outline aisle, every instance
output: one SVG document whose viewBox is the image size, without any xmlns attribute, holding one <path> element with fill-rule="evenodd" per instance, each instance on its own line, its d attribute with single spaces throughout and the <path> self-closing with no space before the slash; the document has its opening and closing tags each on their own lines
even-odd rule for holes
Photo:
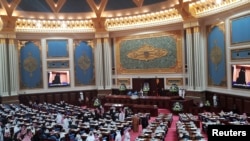
<svg viewBox="0 0 250 141">
<path fill-rule="evenodd" d="M 178 141 L 178 140 L 176 132 L 176 123 L 179 119 L 179 117 L 175 115 L 173 117 L 173 121 L 171 127 L 168 128 L 168 132 L 165 138 L 165 140 L 170 141 Z"/>
<path fill-rule="evenodd" d="M 176 132 L 176 123 L 179 119 L 180 118 L 176 115 L 173 115 L 173 120 L 171 125 L 168 129 L 168 132 L 165 138 L 165 140 L 170 141 L 178 141 L 177 135 Z M 161 113 L 166 113 L 164 114 L 170 113 L 170 111 L 166 109 L 158 109 L 158 113 L 160 114 Z"/>
<path fill-rule="evenodd" d="M 174 115 L 173 117 L 173 121 L 171 127 L 169 127 L 168 132 L 165 138 L 165 140 L 172 141 L 177 141 L 178 139 L 177 140 L 176 130 L 176 126 L 175 126 L 177 121 L 179 120 L 178 116 Z M 135 133 L 132 130 L 131 133 L 131 141 L 135 141 L 136 137 L 138 137 L 139 133 L 141 133 L 142 129 L 142 127 L 143 126 L 139 125 L 139 132 Z M 158 109 L 158 113 L 160 114 L 163 113 L 165 114 L 170 113 L 167 109 Z M 154 121 L 155 117 L 151 117 L 150 121 L 148 122 Z"/>
<path fill-rule="evenodd" d="M 173 115 L 173 120 L 171 125 L 168 129 L 168 132 L 164 140 L 167 141 L 178 141 L 178 139 L 176 131 L 176 123 L 179 119 L 179 116 L 175 115 Z M 131 133 L 131 141 L 135 141 L 135 140 L 138 136 L 140 132 L 141 134 L 142 128 L 141 124 L 139 127 L 139 132 L 135 133 L 132 130 Z M 158 113 L 161 114 L 161 113 L 166 114 L 170 113 L 171 112 L 166 109 L 158 109 Z M 154 121 L 155 117 L 151 117 L 150 121 L 148 122 L 150 122 Z M 205 138 L 205 140 L 207 140 L 207 136 L 204 132 L 203 135 Z"/>
</svg>

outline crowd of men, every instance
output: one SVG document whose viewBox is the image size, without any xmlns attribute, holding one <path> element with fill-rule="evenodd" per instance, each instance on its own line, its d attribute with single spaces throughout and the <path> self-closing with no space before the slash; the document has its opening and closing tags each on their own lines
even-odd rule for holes
<svg viewBox="0 0 250 141">
<path fill-rule="evenodd" d="M 65 141 L 69 140 L 78 141 L 86 140 L 87 141 L 110 140 L 119 140 L 119 136 L 129 141 L 130 137 L 129 131 L 132 126 L 132 120 L 133 114 L 129 108 L 125 107 L 117 109 L 116 107 L 111 107 L 109 111 L 104 111 L 104 109 L 101 105 L 97 107 L 91 108 L 77 106 L 68 104 L 63 101 L 59 103 L 54 104 L 46 103 L 38 103 L 30 101 L 29 105 L 17 104 L 0 104 L 0 141 L 43 141 L 47 140 L 54 141 Z"/>
</svg>

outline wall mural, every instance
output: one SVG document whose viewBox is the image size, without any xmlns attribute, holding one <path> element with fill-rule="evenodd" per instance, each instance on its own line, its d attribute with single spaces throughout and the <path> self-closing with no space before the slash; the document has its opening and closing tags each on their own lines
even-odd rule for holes
<svg viewBox="0 0 250 141">
<path fill-rule="evenodd" d="M 19 53 L 19 57 L 20 62 L 19 62 L 20 82 L 20 89 L 27 89 L 42 88 L 43 86 L 42 71 L 41 56 L 41 52 L 40 47 L 41 49 L 41 45 L 40 41 L 18 41 Z"/>
<path fill-rule="evenodd" d="M 250 27 L 250 16 L 249 14 L 247 15 L 235 18 L 231 20 L 231 44 L 247 43 L 248 42 L 249 44 L 250 40 L 250 33 L 249 35 Z"/>
<path fill-rule="evenodd" d="M 225 30 L 224 23 L 222 24 L 208 26 L 207 30 L 208 32 L 207 38 L 208 58 L 208 85 L 213 86 L 218 86 L 225 87 L 227 86 L 226 67 L 225 45 Z"/>
<path fill-rule="evenodd" d="M 75 76 L 75 82 L 76 86 L 83 85 L 94 85 L 95 83 L 94 63 L 94 60 L 93 45 L 92 41 L 84 42 L 86 41 L 74 41 L 75 46 L 74 55 Z"/>
<path fill-rule="evenodd" d="M 116 60 L 117 72 L 121 74 L 124 73 L 142 73 L 140 72 L 147 73 L 175 73 L 182 72 L 182 59 L 181 36 L 181 32 L 177 31 L 170 33 L 162 33 L 143 35 L 126 37 L 122 38 L 118 38 L 116 43 L 118 48 L 116 51 Z"/>
</svg>

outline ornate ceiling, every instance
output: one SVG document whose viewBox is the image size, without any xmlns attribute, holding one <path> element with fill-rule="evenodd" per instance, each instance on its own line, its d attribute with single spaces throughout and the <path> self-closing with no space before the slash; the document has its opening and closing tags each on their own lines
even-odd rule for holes
<svg viewBox="0 0 250 141">
<path fill-rule="evenodd" d="M 97 32 L 122 30 L 154 26 L 181 22 L 196 19 L 232 9 L 238 6 L 246 4 L 249 5 L 249 0 L 0 0 L 0 15 L 3 22 L 3 31 L 32 32 L 40 28 L 39 32 Z"/>
<path fill-rule="evenodd" d="M 88 19 L 96 17 L 109 17 L 124 16 L 128 16 L 132 15 L 152 12 L 170 8 L 179 3 L 178 0 L 1 0 L 1 15 L 17 16 L 21 18 L 28 18 L 51 19 Z"/>
</svg>

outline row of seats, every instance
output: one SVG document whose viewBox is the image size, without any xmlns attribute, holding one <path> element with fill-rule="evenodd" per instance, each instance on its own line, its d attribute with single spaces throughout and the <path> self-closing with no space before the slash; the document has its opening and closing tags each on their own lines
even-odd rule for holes
<svg viewBox="0 0 250 141">
<path fill-rule="evenodd" d="M 136 139 L 136 141 L 148 141 L 152 140 L 157 141 L 164 141 L 167 133 L 170 126 L 168 125 L 172 122 L 173 118 L 173 116 L 170 112 L 169 114 L 161 114 L 159 115 L 151 122 L 145 127 L 143 127 L 143 129 L 141 133 Z"/>
<path fill-rule="evenodd" d="M 176 127 L 178 139 L 180 141 L 185 140 L 200 141 L 204 141 L 206 140 L 199 127 L 199 123 L 198 117 L 190 113 L 180 113 L 179 116 L 179 120 L 176 124 Z"/>
<path fill-rule="evenodd" d="M 29 128 L 35 128 L 34 133 L 35 141 L 54 140 L 52 141 L 64 140 L 68 141 L 73 139 L 76 140 L 77 135 L 80 135 L 81 139 L 86 139 L 90 131 L 92 131 L 101 139 L 107 140 L 111 140 L 114 136 L 115 132 L 118 130 L 122 132 L 125 128 L 131 127 L 131 120 L 126 120 L 122 122 L 118 121 L 113 121 L 111 117 L 107 111 L 104 116 L 99 118 L 100 119 L 95 119 L 95 109 L 83 108 L 65 103 L 63 105 L 59 104 L 51 104 L 43 103 L 45 104 L 32 105 L 32 107 L 27 106 L 22 104 L 18 105 L 10 104 L 12 105 L 0 105 L 0 114 L 4 127 L 8 127 L 10 130 L 10 134 L 9 139 L 14 141 L 14 134 L 15 126 L 22 126 L 24 125 Z M 58 124 L 56 120 L 58 112 L 65 116 L 64 118 L 68 118 L 70 122 L 68 128 L 64 128 L 64 124 Z M 37 108 L 32 108 L 34 106 Z"/>
</svg>

